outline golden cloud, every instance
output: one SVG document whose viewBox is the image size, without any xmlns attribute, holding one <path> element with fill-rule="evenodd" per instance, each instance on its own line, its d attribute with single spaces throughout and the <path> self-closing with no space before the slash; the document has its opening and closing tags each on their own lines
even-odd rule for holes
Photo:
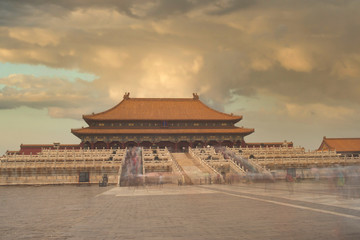
<svg viewBox="0 0 360 240">
<path fill-rule="evenodd" d="M 289 70 L 297 71 L 302 72 L 310 72 L 313 68 L 310 57 L 307 55 L 305 51 L 296 47 L 292 48 L 285 48 L 279 49 L 277 56 L 277 58 L 281 65 L 285 68 Z"/>
<path fill-rule="evenodd" d="M 24 42 L 32 44 L 35 44 L 40 46 L 43 47 L 50 45 L 54 46 L 58 45 L 61 38 L 60 34 L 53 31 L 47 29 L 35 28 L 8 28 L 9 36 L 14 39 Z"/>
</svg>

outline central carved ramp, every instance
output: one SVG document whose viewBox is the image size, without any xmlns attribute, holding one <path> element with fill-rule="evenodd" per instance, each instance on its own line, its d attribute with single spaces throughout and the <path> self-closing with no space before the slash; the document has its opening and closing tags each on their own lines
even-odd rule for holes
<svg viewBox="0 0 360 240">
<path fill-rule="evenodd" d="M 126 150 L 126 154 L 124 162 L 122 166 L 122 168 L 119 185 L 122 186 L 135 186 L 142 185 L 143 183 L 143 179 L 142 177 L 144 173 L 143 172 L 142 152 L 142 148 L 138 147 L 134 147 Z"/>
<path fill-rule="evenodd" d="M 190 179 L 192 184 L 196 184 L 205 183 L 205 182 L 210 175 L 210 171 L 207 169 L 202 165 L 196 159 L 192 158 L 190 154 L 188 153 L 172 153 L 172 155 L 175 161 L 177 161 L 180 166 L 185 174 Z"/>
</svg>

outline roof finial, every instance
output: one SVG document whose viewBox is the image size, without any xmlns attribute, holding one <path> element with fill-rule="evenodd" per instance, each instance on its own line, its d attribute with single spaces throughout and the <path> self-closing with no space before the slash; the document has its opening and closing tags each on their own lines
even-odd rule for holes
<svg viewBox="0 0 360 240">
<path fill-rule="evenodd" d="M 125 92 L 123 99 L 129 99 L 130 97 L 129 98 L 130 92 Z"/>
<path fill-rule="evenodd" d="M 193 100 L 198 100 L 199 98 L 198 94 L 197 93 L 193 93 Z"/>
</svg>

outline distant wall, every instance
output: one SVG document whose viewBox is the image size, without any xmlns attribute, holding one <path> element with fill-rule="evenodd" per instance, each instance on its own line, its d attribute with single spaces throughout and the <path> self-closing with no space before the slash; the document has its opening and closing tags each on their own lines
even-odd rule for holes
<svg viewBox="0 0 360 240">
<path fill-rule="evenodd" d="M 244 147 L 254 148 L 258 148 L 263 147 L 261 148 L 270 147 L 293 147 L 293 142 L 288 142 L 284 141 L 286 142 L 272 142 L 256 143 L 245 143 L 245 145 Z"/>
</svg>

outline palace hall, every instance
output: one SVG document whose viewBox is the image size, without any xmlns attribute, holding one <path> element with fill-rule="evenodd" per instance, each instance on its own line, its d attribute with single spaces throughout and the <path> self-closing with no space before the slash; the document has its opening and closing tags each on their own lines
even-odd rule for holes
<svg viewBox="0 0 360 240">
<path fill-rule="evenodd" d="M 172 151 L 180 151 L 192 147 L 217 146 L 239 147 L 245 144 L 244 137 L 254 132 L 254 129 L 239 127 L 235 126 L 243 117 L 217 111 L 207 106 L 200 100 L 198 95 L 194 93 L 192 98 L 131 98 L 129 93 L 125 93 L 123 100 L 113 108 L 97 114 L 83 115 L 84 120 L 89 126 L 78 129 L 72 129 L 71 132 L 81 140 L 80 146 L 84 148 L 98 149 L 109 148 L 123 148 L 136 146 L 147 147 L 166 147 Z"/>
</svg>

